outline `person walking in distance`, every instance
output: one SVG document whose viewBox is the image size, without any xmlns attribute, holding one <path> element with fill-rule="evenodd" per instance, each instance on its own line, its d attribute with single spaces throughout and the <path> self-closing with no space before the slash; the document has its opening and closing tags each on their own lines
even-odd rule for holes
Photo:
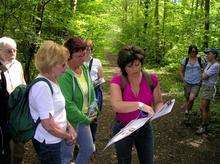
<svg viewBox="0 0 220 164">
<path fill-rule="evenodd" d="M 202 72 L 204 68 L 205 63 L 201 58 L 197 56 L 198 54 L 198 48 L 194 45 L 190 45 L 188 49 L 188 57 L 184 58 L 181 62 L 180 72 L 180 76 L 183 82 L 185 98 L 186 99 L 183 105 L 182 104 L 182 109 L 183 109 L 185 113 L 185 117 L 184 120 L 186 124 L 190 124 L 190 118 L 189 116 L 195 99 L 198 95 L 200 89 L 201 83 L 201 78 Z"/>
</svg>

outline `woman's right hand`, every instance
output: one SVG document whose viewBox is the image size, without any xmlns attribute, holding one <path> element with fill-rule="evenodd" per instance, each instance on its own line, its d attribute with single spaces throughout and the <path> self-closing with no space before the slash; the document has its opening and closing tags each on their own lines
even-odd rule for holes
<svg viewBox="0 0 220 164">
<path fill-rule="evenodd" d="M 143 107 L 142 111 L 148 113 L 149 115 L 153 115 L 155 113 L 152 107 L 148 105 L 144 104 Z"/>
<path fill-rule="evenodd" d="M 89 117 L 92 123 L 93 122 L 97 122 L 97 115 L 91 117 Z"/>
</svg>

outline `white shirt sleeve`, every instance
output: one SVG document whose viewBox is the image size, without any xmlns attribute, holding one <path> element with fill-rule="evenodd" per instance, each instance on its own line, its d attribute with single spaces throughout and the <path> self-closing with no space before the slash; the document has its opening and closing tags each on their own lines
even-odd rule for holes
<svg viewBox="0 0 220 164">
<path fill-rule="evenodd" d="M 219 67 L 217 63 L 214 64 L 207 67 L 210 67 L 206 70 L 205 71 L 205 72 L 209 77 L 215 75 L 216 73 L 217 75 L 219 71 Z"/>
<path fill-rule="evenodd" d="M 21 63 L 19 61 L 15 60 L 14 59 L 13 63 L 10 64 L 5 67 L 7 67 L 7 71 L 4 73 L 6 78 L 7 84 L 7 90 L 10 94 L 18 85 L 24 84 L 24 85 L 26 84 L 24 79 L 24 75 Z"/>
<path fill-rule="evenodd" d="M 29 97 L 29 104 L 32 116 L 35 121 L 40 117 L 41 120 L 49 118 L 49 114 L 54 115 L 54 107 L 53 102 L 52 93 L 50 89 L 48 84 L 46 82 L 40 81 L 33 85 L 31 89 L 30 88 Z"/>
<path fill-rule="evenodd" d="M 98 70 L 101 66 L 102 67 L 101 61 L 100 60 L 95 58 L 95 65 L 96 63 Z"/>
<path fill-rule="evenodd" d="M 19 61 L 19 65 L 20 69 L 19 67 L 20 72 L 20 76 L 21 82 L 22 84 L 26 85 L 26 82 L 25 82 L 23 69 L 21 63 Z"/>
</svg>

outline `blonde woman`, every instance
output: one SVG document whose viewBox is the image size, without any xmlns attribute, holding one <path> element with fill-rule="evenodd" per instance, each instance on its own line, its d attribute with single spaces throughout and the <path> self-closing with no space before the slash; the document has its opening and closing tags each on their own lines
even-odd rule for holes
<svg viewBox="0 0 220 164">
<path fill-rule="evenodd" d="M 48 84 L 43 81 L 38 82 L 32 86 L 29 95 L 29 103 L 31 114 L 35 122 L 40 118 L 40 122 L 37 127 L 33 140 L 33 144 L 36 151 L 38 155 L 40 161 L 44 164 L 58 164 L 62 163 L 62 154 L 61 147 L 65 140 L 69 143 L 73 143 L 76 137 L 75 131 L 72 127 L 67 120 L 65 106 L 65 100 L 57 81 L 58 76 L 64 73 L 66 69 L 69 56 L 68 50 L 62 46 L 57 44 L 52 41 L 47 41 L 43 43 L 35 56 L 35 67 L 39 70 L 39 74 L 36 78 L 41 77 L 46 78 L 51 84 L 53 90 L 53 94 L 51 91 Z"/>
</svg>

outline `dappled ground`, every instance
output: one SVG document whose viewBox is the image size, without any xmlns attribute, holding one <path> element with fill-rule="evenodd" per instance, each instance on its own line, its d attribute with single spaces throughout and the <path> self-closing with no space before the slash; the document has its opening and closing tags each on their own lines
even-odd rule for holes
<svg viewBox="0 0 220 164">
<path fill-rule="evenodd" d="M 194 123 L 192 127 L 187 127 L 182 123 L 183 117 L 183 113 L 180 109 L 181 104 L 181 100 L 176 99 L 176 103 L 171 113 L 170 114 L 152 122 L 154 130 L 155 150 L 155 162 L 158 164 L 220 164 L 220 131 L 212 128 L 209 136 L 199 136 L 195 134 L 196 127 L 199 121 L 199 116 L 194 116 Z M 118 71 L 114 64 L 110 62 L 110 65 L 105 63 L 104 67 L 108 67 L 105 71 L 107 82 L 105 85 L 104 102 L 103 110 L 99 118 L 99 125 L 97 135 L 97 141 L 96 145 L 97 147 L 96 160 L 91 163 L 104 164 L 113 164 L 117 163 L 115 153 L 113 146 L 109 147 L 107 150 L 103 151 L 104 148 L 110 138 L 110 130 L 109 128 L 114 117 L 114 114 L 110 107 L 108 87 L 110 78 L 112 74 Z M 35 160 L 35 154 L 32 147 L 30 143 L 25 147 L 27 148 L 24 163 L 33 163 Z M 135 150 L 133 153 L 133 163 L 138 164 L 137 156 Z M 165 96 L 163 98 L 166 100 L 174 98 L 171 94 L 169 97 Z M 115 59 L 108 55 L 108 61 L 114 61 Z M 162 94 L 166 95 L 166 93 Z"/>
</svg>

